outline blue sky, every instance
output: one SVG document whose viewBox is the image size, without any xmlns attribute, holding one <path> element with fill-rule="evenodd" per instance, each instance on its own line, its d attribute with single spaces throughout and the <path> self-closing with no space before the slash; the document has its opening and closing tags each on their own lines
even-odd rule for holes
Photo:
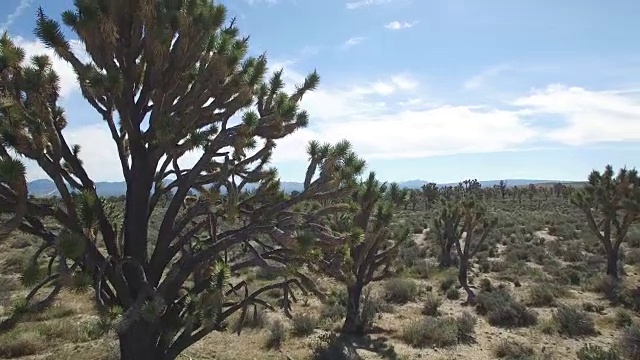
<svg viewBox="0 0 640 360">
<path fill-rule="evenodd" d="M 230 16 L 236 16 L 241 32 L 251 35 L 251 53 L 267 52 L 272 70 L 283 66 L 288 87 L 292 87 L 314 68 L 322 75 L 319 89 L 305 97 L 302 104 L 311 114 L 311 126 L 279 142 L 273 159 L 284 180 L 302 180 L 306 158 L 304 148 L 309 139 L 334 142 L 347 137 L 381 178 L 393 181 L 419 179 L 448 183 L 466 178 L 490 179 L 517 178 L 583 180 L 593 168 L 602 169 L 608 162 L 615 166 L 638 167 L 640 151 L 640 45 L 638 41 L 640 4 L 637 0 L 620 0 L 608 3 L 598 0 L 283 0 L 225 0 Z M 119 180 L 118 160 L 106 128 L 78 92 L 71 69 L 57 58 L 54 66 L 61 73 L 63 100 L 71 123 L 65 133 L 72 141 L 82 144 L 86 167 L 96 180 Z M 72 0 L 4 0 L 5 18 L 0 17 L 0 28 L 6 29 L 31 54 L 48 51 L 32 36 L 36 8 L 39 4 L 54 18 L 72 5 Z M 29 178 L 42 177 L 36 168 L 29 165 Z"/>
</svg>

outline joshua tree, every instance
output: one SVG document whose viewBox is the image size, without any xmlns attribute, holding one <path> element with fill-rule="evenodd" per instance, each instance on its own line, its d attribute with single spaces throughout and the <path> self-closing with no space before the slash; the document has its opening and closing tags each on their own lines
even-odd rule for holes
<svg viewBox="0 0 640 360">
<path fill-rule="evenodd" d="M 441 207 L 434 221 L 434 227 L 436 238 L 441 249 L 440 262 L 441 267 L 451 267 L 451 249 L 454 244 L 460 261 L 458 278 L 461 286 L 468 293 L 468 302 L 472 303 L 475 299 L 475 295 L 469 286 L 467 281 L 469 262 L 479 250 L 492 229 L 497 225 L 497 218 L 489 218 L 484 207 L 479 204 L 475 198 L 471 197 L 458 200 L 443 200 Z M 464 243 L 460 244 L 462 239 Z"/>
<path fill-rule="evenodd" d="M 559 182 L 553 184 L 553 191 L 558 198 L 562 196 L 564 189 L 566 186 L 563 184 Z"/>
<path fill-rule="evenodd" d="M 409 229 L 402 229 L 394 232 L 391 228 L 391 222 L 393 218 L 393 205 L 388 201 L 384 200 L 386 188 L 386 184 L 381 184 L 375 177 L 375 173 L 371 172 L 367 178 L 352 195 L 353 202 L 357 205 L 357 209 L 353 215 L 331 215 L 329 220 L 333 231 L 345 234 L 345 246 L 332 253 L 325 251 L 321 260 L 310 263 L 318 270 L 346 285 L 348 296 L 346 318 L 341 331 L 348 333 L 363 334 L 367 325 L 362 317 L 361 300 L 364 287 L 372 282 L 382 280 L 393 273 L 393 261 L 396 257 L 398 249 L 408 237 Z"/>
<path fill-rule="evenodd" d="M 414 189 L 410 189 L 408 192 L 408 200 L 406 205 L 411 204 L 412 210 L 414 210 L 415 211 L 418 204 L 421 199 L 420 192 L 420 190 Z"/>
<path fill-rule="evenodd" d="M 482 188 L 482 186 L 480 182 L 479 183 L 477 179 L 467 179 L 460 183 L 460 185 L 462 188 L 463 193 L 465 196 L 470 195 L 475 195 L 477 196 Z"/>
<path fill-rule="evenodd" d="M 394 206 L 401 206 L 407 203 L 408 199 L 409 189 L 404 188 L 400 188 L 399 184 L 393 181 L 389 186 L 387 193 L 388 198 Z"/>
<path fill-rule="evenodd" d="M 611 165 L 607 165 L 603 173 L 595 170 L 589 175 L 588 181 L 584 188 L 577 190 L 571 197 L 571 201 L 583 211 L 586 216 L 587 222 L 591 231 L 601 242 L 606 253 L 607 261 L 606 274 L 614 278 L 619 278 L 618 270 L 619 248 L 624 241 L 631 225 L 640 219 L 640 179 L 636 170 L 620 169 L 617 176 Z"/>
<path fill-rule="evenodd" d="M 461 221 L 462 219 L 461 213 L 457 207 L 455 200 L 441 199 L 441 206 L 437 215 L 433 221 L 433 228 L 436 242 L 440 249 L 439 266 L 443 268 L 447 268 L 452 266 L 452 262 L 451 251 L 457 239 L 459 239 L 462 235 Z"/>
<path fill-rule="evenodd" d="M 428 210 L 431 206 L 438 198 L 440 195 L 440 193 L 436 183 L 431 182 L 421 186 L 423 200 L 425 205 L 425 210 Z"/>
<path fill-rule="evenodd" d="M 308 115 L 297 105 L 306 92 L 315 88 L 320 78 L 314 71 L 290 94 L 283 92 L 282 72 L 277 70 L 268 82 L 263 80 L 267 70 L 266 56 L 247 57 L 248 38 L 239 38 L 234 22 L 224 26 L 226 9 L 209 1 L 91 0 L 75 2 L 75 10 L 62 13 L 63 22 L 81 39 L 91 60 L 85 63 L 73 51 L 59 24 L 38 10 L 36 33 L 39 39 L 74 68 L 82 95 L 109 129 L 120 160 L 122 174 L 127 186 L 122 219 L 96 193 L 95 183 L 83 165 L 82 151 L 63 136 L 67 119 L 58 102 L 58 79 L 48 58 L 39 55 L 23 65 L 24 53 L 5 36 L 0 45 L 0 135 L 2 142 L 2 183 L 0 187 L 0 211 L 18 216 L 2 229 L 9 230 L 20 220 L 18 228 L 44 240 L 37 256 L 52 256 L 48 272 L 34 290 L 53 285 L 55 291 L 79 276 L 92 278 L 98 308 L 120 308 L 124 311 L 116 327 L 122 359 L 175 359 L 183 350 L 213 331 L 222 330 L 229 316 L 256 304 L 269 305 L 259 297 L 269 289 L 282 288 L 286 300 L 294 287 L 313 291 L 313 284 L 298 267 L 308 245 L 330 250 L 343 244 L 329 230 L 307 221 L 307 214 L 290 210 L 305 201 L 320 201 L 324 213 L 341 212 L 340 200 L 351 194 L 364 165 L 345 141 L 312 155 L 303 192 L 291 197 L 280 191 L 276 171 L 266 167 L 277 141 L 308 124 Z M 56 185 L 62 205 L 24 199 L 24 167 L 8 155 L 9 149 L 35 162 Z M 252 290 L 245 281 L 231 284 L 229 275 L 258 265 L 280 273 L 278 281 Z M 162 213 L 157 237 L 149 238 L 150 217 L 154 211 Z M 187 152 L 198 151 L 199 159 L 190 167 L 180 161 Z M 48 227 L 43 218 L 54 218 L 62 227 Z M 170 191 L 167 207 L 159 210 L 158 204 Z M 196 200 L 184 203 L 190 191 L 198 191 Z M 248 184 L 258 184 L 256 189 L 241 196 Z M 312 244 L 301 235 L 314 230 Z"/>
<path fill-rule="evenodd" d="M 513 197 L 518 199 L 518 203 L 521 204 L 522 202 L 522 198 L 524 190 L 523 188 L 516 186 L 515 185 L 512 189 L 512 193 Z"/>
<path fill-rule="evenodd" d="M 462 229 L 464 232 L 463 238 L 464 244 L 461 245 L 460 236 L 455 238 L 456 250 L 460 261 L 458 278 L 460 285 L 467 293 L 467 303 L 472 304 L 475 302 L 475 295 L 468 284 L 468 276 L 469 262 L 477 253 L 487 238 L 489 234 L 497 224 L 497 217 L 491 217 L 486 213 L 486 209 L 479 204 L 476 199 L 463 199 L 459 205 L 453 207 L 453 212 L 458 212 L 457 216 L 462 217 Z"/>
<path fill-rule="evenodd" d="M 507 181 L 501 180 L 500 180 L 499 184 L 495 186 L 499 189 L 502 198 L 504 199 L 507 194 Z"/>
<path fill-rule="evenodd" d="M 531 183 L 528 187 L 527 196 L 528 196 L 530 201 L 533 202 L 533 200 L 535 196 L 538 191 L 538 189 L 535 184 Z"/>
</svg>

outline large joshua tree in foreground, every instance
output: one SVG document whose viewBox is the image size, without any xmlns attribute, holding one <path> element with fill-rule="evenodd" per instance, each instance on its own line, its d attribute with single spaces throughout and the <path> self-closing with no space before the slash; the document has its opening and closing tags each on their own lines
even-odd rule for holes
<svg viewBox="0 0 640 360">
<path fill-rule="evenodd" d="M 38 10 L 36 33 L 40 40 L 71 65 L 78 76 L 80 90 L 112 136 L 127 187 L 122 219 L 96 193 L 95 183 L 82 163 L 92 161 L 83 157 L 79 147 L 67 142 L 64 135 L 67 118 L 58 103 L 58 78 L 46 56 L 35 57 L 25 64 L 24 52 L 4 36 L 0 50 L 0 86 L 2 105 L 0 122 L 2 179 L 0 186 L 0 211 L 18 216 L 1 229 L 16 228 L 43 238 L 43 245 L 36 255 L 52 257 L 47 276 L 35 289 L 54 287 L 54 292 L 78 274 L 92 279 L 97 304 L 101 309 L 120 308 L 124 311 L 116 327 L 122 359 L 175 359 L 184 349 L 213 331 L 224 329 L 227 318 L 237 312 L 243 315 L 251 304 L 269 305 L 259 298 L 265 291 L 280 287 L 286 295 L 295 287 L 313 291 L 313 285 L 299 267 L 306 244 L 328 249 L 340 245 L 341 238 L 305 220 L 310 214 L 289 210 L 305 201 L 320 201 L 322 212 L 330 213 L 344 208 L 335 205 L 352 192 L 364 165 L 345 141 L 312 156 L 303 191 L 291 197 L 280 192 L 276 171 L 266 167 L 276 141 L 307 125 L 308 115 L 297 106 L 303 95 L 317 85 L 319 78 L 314 72 L 290 94 L 283 92 L 282 72 L 276 72 L 268 82 L 262 81 L 267 70 L 266 57 L 247 57 L 247 38 L 240 38 L 234 24 L 225 25 L 225 8 L 205 0 L 76 0 L 74 10 L 63 13 L 63 21 L 82 41 L 91 60 L 85 63 L 72 50 L 58 23 Z M 24 167 L 10 155 L 12 151 L 35 162 L 55 184 L 62 200 L 60 207 L 25 198 Z M 266 267 L 281 274 L 277 282 L 255 289 L 243 282 L 231 283 L 229 274 L 240 276 L 241 270 L 256 266 Z M 154 211 L 162 214 L 157 237 L 149 237 L 150 216 Z M 199 159 L 188 167 L 181 159 L 189 151 L 199 151 Z M 42 218 L 53 217 L 62 227 L 49 228 Z M 311 231 L 315 234 L 312 245 L 299 234 Z M 196 189 L 197 199 L 186 198 Z M 166 208 L 160 209 L 158 203 L 167 200 Z M 256 189 L 245 192 L 251 183 Z"/>
<path fill-rule="evenodd" d="M 351 195 L 355 211 L 350 214 L 344 213 L 335 215 L 331 214 L 327 217 L 332 230 L 344 236 L 343 247 L 336 249 L 332 252 L 323 252 L 321 257 L 312 263 L 314 268 L 330 276 L 346 286 L 347 290 L 347 309 L 345 321 L 342 328 L 343 333 L 364 334 L 367 325 L 362 316 L 361 302 L 363 295 L 363 289 L 372 282 L 379 281 L 393 274 L 393 263 L 399 248 L 408 237 L 410 230 L 403 228 L 392 229 L 393 210 L 394 206 L 390 199 L 385 199 L 387 188 L 385 184 L 376 179 L 375 173 L 371 172 L 367 177 Z"/>
<path fill-rule="evenodd" d="M 616 175 L 611 165 L 607 165 L 602 173 L 595 170 L 589 175 L 587 184 L 582 188 L 577 190 L 571 197 L 572 203 L 579 207 L 585 215 L 590 230 L 602 244 L 606 254 L 607 261 L 606 274 L 614 278 L 618 278 L 618 263 L 620 246 L 624 241 L 632 224 L 640 219 L 640 179 L 636 170 L 630 170 L 622 167 Z"/>
</svg>

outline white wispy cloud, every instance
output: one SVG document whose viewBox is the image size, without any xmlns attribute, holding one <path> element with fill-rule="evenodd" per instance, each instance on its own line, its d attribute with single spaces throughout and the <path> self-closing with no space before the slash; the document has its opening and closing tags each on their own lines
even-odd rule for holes
<svg viewBox="0 0 640 360">
<path fill-rule="evenodd" d="M 383 26 L 386 28 L 390 30 L 398 30 L 407 28 L 411 28 L 418 24 L 418 21 L 408 22 L 393 21 Z"/>
<path fill-rule="evenodd" d="M 379 5 L 392 2 L 395 0 L 360 0 L 358 1 L 351 1 L 346 3 L 345 6 L 347 9 L 352 10 L 371 6 L 375 5 Z"/>
<path fill-rule="evenodd" d="M 48 48 L 41 42 L 37 40 L 30 40 L 20 37 L 16 37 L 13 39 L 16 44 L 24 49 L 25 53 L 25 61 L 29 61 L 30 58 L 35 55 L 46 55 L 50 58 L 53 68 L 59 76 L 60 96 L 65 97 L 69 96 L 76 88 L 78 90 L 77 77 L 71 65 L 56 55 L 54 51 Z M 78 40 L 70 40 L 71 48 L 78 58 L 85 62 L 89 60 L 89 56 L 84 49 L 82 42 Z"/>
<path fill-rule="evenodd" d="M 544 137 L 552 141 L 570 145 L 582 145 L 602 142 L 635 141 L 640 141 L 640 102 L 636 93 L 632 93 L 609 91 L 597 92 L 578 87 L 572 87 L 561 84 L 552 84 L 543 89 L 536 89 L 531 94 L 519 98 L 514 101 L 514 105 L 527 108 L 531 114 L 542 115 L 560 116 L 566 121 L 566 125 L 546 132 Z"/>
<path fill-rule="evenodd" d="M 578 145 L 605 142 L 640 141 L 640 103 L 636 93 L 612 91 L 596 91 L 562 85 L 553 85 L 541 90 L 533 90 L 502 106 L 478 105 L 453 105 L 431 100 L 429 94 L 424 91 L 418 80 L 404 73 L 385 80 L 378 80 L 341 87 L 323 87 L 305 96 L 301 105 L 311 113 L 312 126 L 280 141 L 274 158 L 277 162 L 305 159 L 304 146 L 309 139 L 336 141 L 346 136 L 365 158 L 412 158 L 450 154 L 521 150 L 533 148 L 537 144 Z M 532 119 L 532 115 L 550 115 L 561 119 L 551 130 Z M 304 75 L 293 68 L 284 67 L 286 80 L 293 83 L 302 81 Z"/>
<path fill-rule="evenodd" d="M 472 89 L 477 89 L 483 87 L 489 79 L 497 76 L 501 73 L 505 71 L 509 68 L 507 65 L 499 65 L 497 66 L 491 67 L 472 77 L 465 81 L 464 88 L 469 90 Z"/>
<path fill-rule="evenodd" d="M 243 0 L 250 5 L 265 4 L 270 5 L 274 5 L 279 3 L 279 0 Z"/>
<path fill-rule="evenodd" d="M 347 49 L 349 48 L 360 44 L 366 40 L 366 37 L 351 37 L 342 44 L 341 46 L 343 49 Z"/>
<path fill-rule="evenodd" d="M 13 12 L 8 15 L 4 22 L 0 24 L 0 32 L 3 32 L 9 28 L 18 17 L 22 15 L 24 11 L 30 7 L 33 0 L 21 0 L 17 7 L 15 8 Z"/>
</svg>

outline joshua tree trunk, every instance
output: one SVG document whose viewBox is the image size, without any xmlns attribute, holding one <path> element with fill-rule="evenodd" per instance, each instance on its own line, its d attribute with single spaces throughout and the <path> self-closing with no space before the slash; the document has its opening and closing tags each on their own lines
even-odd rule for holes
<svg viewBox="0 0 640 360">
<path fill-rule="evenodd" d="M 614 249 L 613 249 L 608 252 L 607 257 L 607 263 L 606 274 L 616 279 L 620 278 L 619 277 L 618 270 L 618 257 L 619 259 L 618 253 L 619 252 Z"/>
<path fill-rule="evenodd" d="M 460 284 L 467 294 L 467 304 L 473 305 L 475 302 L 475 294 L 472 290 L 468 284 L 468 275 L 469 261 L 468 257 L 464 255 L 460 257 L 460 261 L 458 279 Z"/>
<path fill-rule="evenodd" d="M 440 263 L 440 267 L 444 268 L 448 268 L 452 266 L 452 262 L 451 251 L 453 244 L 451 243 L 446 243 L 441 249 L 441 253 L 439 261 Z"/>
<path fill-rule="evenodd" d="M 364 334 L 364 325 L 360 316 L 360 305 L 363 285 L 357 281 L 356 284 L 349 286 L 347 290 L 348 295 L 345 321 L 341 332 L 349 334 Z"/>
<path fill-rule="evenodd" d="M 154 340 L 154 334 L 158 331 L 153 329 L 153 326 L 147 324 L 139 321 L 139 322 L 132 324 L 118 335 L 120 342 L 120 360 L 127 360 L 148 359 L 169 360 L 171 359 L 164 357 L 164 352 Z"/>
</svg>

